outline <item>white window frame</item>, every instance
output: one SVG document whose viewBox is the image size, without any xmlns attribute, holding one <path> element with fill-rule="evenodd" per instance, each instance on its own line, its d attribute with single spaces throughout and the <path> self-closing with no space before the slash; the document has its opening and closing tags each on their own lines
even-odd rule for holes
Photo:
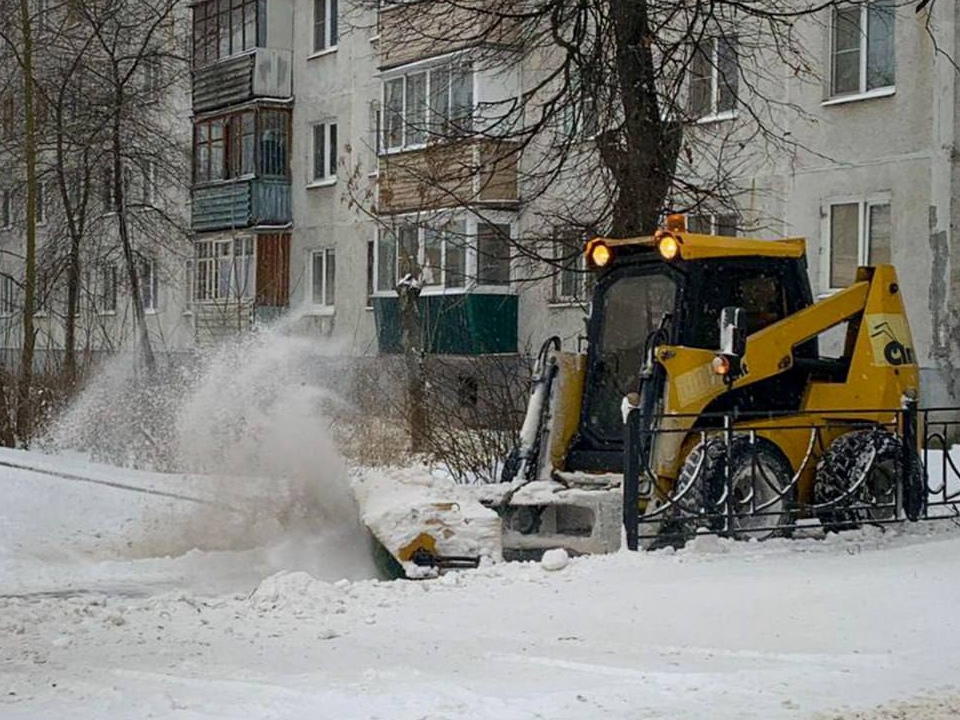
<svg viewBox="0 0 960 720">
<path fill-rule="evenodd" d="M 839 93 L 835 89 L 834 84 L 836 47 L 835 46 L 835 32 L 838 7 L 831 7 L 828 28 L 828 43 L 829 53 L 827 66 L 829 69 L 827 98 L 820 104 L 827 106 L 894 95 L 896 91 L 896 78 L 892 84 L 867 90 L 868 58 L 868 9 L 873 0 L 869 0 L 861 4 L 859 25 L 860 35 L 859 58 L 859 81 L 857 90 Z M 896 75 L 896 21 L 893 34 L 894 56 L 894 79 Z M 892 10 L 896 16 L 897 7 L 895 4 Z"/>
<path fill-rule="evenodd" d="M 159 310 L 160 305 L 159 300 L 159 293 L 160 287 L 158 273 L 158 265 L 155 259 L 151 258 L 143 258 L 140 267 L 141 301 L 143 302 L 143 306 L 145 314 L 156 314 Z M 150 305 L 146 302 L 144 290 L 145 287 L 149 287 Z"/>
<path fill-rule="evenodd" d="M 196 243 L 194 262 L 194 286 L 193 290 L 194 304 L 212 304 L 228 302 L 252 301 L 256 296 L 256 242 L 254 236 L 241 236 L 234 238 L 220 238 L 198 241 Z M 220 279 L 221 263 L 229 263 L 230 276 L 226 294 L 221 294 L 221 284 Z M 200 246 L 205 244 L 211 246 L 211 252 L 205 257 L 201 257 Z M 239 287 L 241 278 L 250 280 L 249 287 Z M 241 255 L 236 254 L 237 243 L 242 243 L 243 251 Z M 201 275 L 206 287 L 201 294 Z M 225 254 L 221 252 L 225 245 L 229 245 Z"/>
<path fill-rule="evenodd" d="M 483 294 L 518 294 L 518 282 L 515 263 L 511 257 L 510 283 L 506 285 L 478 283 L 478 226 L 482 224 L 509 225 L 510 239 L 515 241 L 518 233 L 516 215 L 505 211 L 486 212 L 482 218 L 470 212 L 435 212 L 428 217 L 421 215 L 403 215 L 394 217 L 392 227 L 380 229 L 374 243 L 374 297 L 396 297 L 396 289 L 381 289 L 378 285 L 380 266 L 380 240 L 383 233 L 395 233 L 394 248 L 395 280 L 399 279 L 399 228 L 407 223 L 418 225 L 418 264 L 422 264 L 425 248 L 423 240 L 425 228 L 434 227 L 441 229 L 445 226 L 463 221 L 465 229 L 464 281 L 462 285 L 446 288 L 447 258 L 445 242 L 442 251 L 442 267 L 440 284 L 423 286 L 421 296 L 474 293 Z"/>
<path fill-rule="evenodd" d="M 824 202 L 823 220 L 821 237 L 823 238 L 822 256 L 824 260 L 821 269 L 821 287 L 825 289 L 820 295 L 825 296 L 845 288 L 831 286 L 832 242 L 832 208 L 836 206 L 857 204 L 858 208 L 858 233 L 857 262 L 859 267 L 869 264 L 870 241 L 868 224 L 870 209 L 876 206 L 891 206 L 891 238 L 894 238 L 891 193 L 877 193 L 866 196 L 841 196 L 830 198 Z"/>
<path fill-rule="evenodd" d="M 308 304 L 314 314 L 333 314 L 336 306 L 336 250 L 333 246 L 311 250 L 307 255 L 307 273 L 308 281 L 307 286 Z M 332 302 L 327 302 L 328 289 L 327 285 L 328 277 L 327 269 L 332 257 L 334 263 L 333 280 L 333 295 Z M 321 261 L 320 291 L 321 301 L 316 302 L 315 291 L 316 287 L 315 262 L 318 257 Z"/>
<path fill-rule="evenodd" d="M 738 118 L 738 108 L 740 92 L 739 81 L 740 66 L 739 43 L 739 37 L 735 35 L 723 36 L 706 37 L 702 40 L 711 43 L 711 52 L 709 60 L 709 65 L 711 80 L 709 110 L 705 115 L 695 118 L 696 124 L 705 124 L 734 119 Z M 720 40 L 734 40 L 737 53 L 737 60 L 736 69 L 738 82 L 734 102 L 734 108 L 727 110 L 719 111 L 720 89 L 720 67 L 719 56 Z"/>
<path fill-rule="evenodd" d="M 312 52 L 307 58 L 311 59 L 320 57 L 337 51 L 339 44 L 339 0 L 312 0 L 311 17 L 311 42 Z M 317 21 L 316 16 L 317 3 L 324 3 L 324 15 L 323 40 L 322 46 L 318 46 L 316 32 Z"/>
<path fill-rule="evenodd" d="M 335 119 L 332 119 L 313 123 L 310 127 L 310 139 L 312 151 L 310 162 L 310 175 L 311 179 L 307 186 L 308 188 L 325 187 L 336 183 L 338 178 L 337 174 L 338 162 L 337 146 L 339 142 L 339 131 L 338 124 Z M 324 163 L 323 174 L 319 176 L 316 173 L 316 152 L 317 132 L 318 128 L 323 128 Z M 331 134 L 337 135 L 335 141 L 331 143 Z M 333 163 L 333 170 L 331 173 L 331 163 Z"/>
<path fill-rule="evenodd" d="M 423 149 L 431 143 L 431 134 L 430 129 L 433 125 L 431 102 L 434 73 L 446 70 L 449 75 L 447 90 L 447 107 L 448 117 L 453 105 L 453 78 L 455 70 L 465 70 L 469 67 L 471 96 L 470 112 L 475 123 L 476 117 L 478 87 L 477 70 L 467 61 L 463 61 L 460 54 L 456 54 L 410 64 L 392 70 L 382 76 L 380 102 L 379 154 L 383 155 Z M 407 143 L 408 94 L 407 89 L 408 77 L 426 72 L 425 93 L 425 118 L 424 143 Z M 387 100 L 387 84 L 402 79 L 402 96 L 401 103 L 402 109 L 400 144 L 392 147 L 388 145 L 389 107 Z"/>
</svg>

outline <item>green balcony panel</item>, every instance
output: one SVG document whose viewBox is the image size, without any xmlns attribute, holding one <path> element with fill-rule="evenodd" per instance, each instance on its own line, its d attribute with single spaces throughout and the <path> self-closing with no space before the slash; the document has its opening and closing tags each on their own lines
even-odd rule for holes
<svg viewBox="0 0 960 720">
<path fill-rule="evenodd" d="M 242 179 L 194 187 L 192 195 L 192 228 L 198 232 L 251 227 L 264 224 L 281 225 L 292 221 L 290 184 L 288 180 L 258 179 Z"/>
<path fill-rule="evenodd" d="M 436 354 L 478 355 L 517 352 L 518 318 L 518 297 L 511 294 L 459 294 L 451 295 L 421 296 L 419 305 L 426 352 Z M 398 297 L 375 297 L 373 301 L 379 348 L 382 354 L 394 354 L 402 352 L 402 323 Z"/>
</svg>

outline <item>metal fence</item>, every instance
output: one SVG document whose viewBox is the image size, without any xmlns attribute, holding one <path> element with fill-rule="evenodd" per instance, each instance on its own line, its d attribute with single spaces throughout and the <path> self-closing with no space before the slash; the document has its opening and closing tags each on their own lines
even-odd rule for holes
<svg viewBox="0 0 960 720">
<path fill-rule="evenodd" d="M 653 430 L 644 430 L 638 409 L 630 412 L 627 422 L 624 486 L 624 521 L 628 549 L 680 544 L 701 532 L 742 539 L 788 536 L 813 529 L 844 530 L 867 524 L 880 525 L 960 516 L 960 449 L 951 456 L 951 443 L 960 436 L 960 408 L 919 408 L 915 400 L 906 400 L 902 408 L 893 409 L 794 413 L 719 414 L 697 418 L 697 428 L 688 429 L 695 419 L 678 415 L 659 416 Z M 646 462 L 664 442 L 675 448 L 692 433 L 683 446 L 690 449 L 676 482 L 663 481 Z M 775 429 L 778 438 L 790 437 L 795 449 L 802 448 L 802 460 L 791 463 L 767 436 Z"/>
</svg>

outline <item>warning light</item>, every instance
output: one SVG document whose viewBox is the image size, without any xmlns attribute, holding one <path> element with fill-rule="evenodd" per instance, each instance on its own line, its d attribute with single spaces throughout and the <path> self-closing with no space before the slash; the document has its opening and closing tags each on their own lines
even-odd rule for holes
<svg viewBox="0 0 960 720">
<path fill-rule="evenodd" d="M 599 239 L 595 239 L 589 242 L 586 249 L 587 259 L 590 265 L 596 268 L 602 268 L 609 264 L 612 259 L 612 252 L 608 245 Z"/>
</svg>

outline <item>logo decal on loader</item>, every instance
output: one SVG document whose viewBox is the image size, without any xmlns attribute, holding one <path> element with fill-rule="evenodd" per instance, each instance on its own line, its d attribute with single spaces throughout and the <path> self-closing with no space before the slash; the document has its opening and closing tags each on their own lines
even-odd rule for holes
<svg viewBox="0 0 960 720">
<path fill-rule="evenodd" d="M 880 364 L 884 363 L 895 366 L 915 363 L 916 359 L 907 325 L 902 315 L 885 315 L 881 314 L 868 316 L 871 342 L 873 347 L 875 360 Z"/>
</svg>

